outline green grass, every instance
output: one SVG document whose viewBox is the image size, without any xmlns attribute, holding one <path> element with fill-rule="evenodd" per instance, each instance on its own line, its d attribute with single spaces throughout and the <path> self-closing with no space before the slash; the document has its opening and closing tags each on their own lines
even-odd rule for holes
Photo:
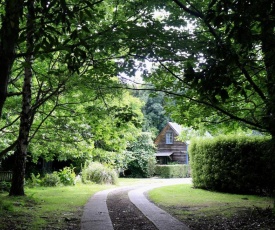
<svg viewBox="0 0 275 230">
<path fill-rule="evenodd" d="M 33 230 L 55 228 L 65 229 L 63 228 L 66 223 L 65 219 L 76 218 L 80 219 L 81 218 L 83 206 L 87 203 L 88 199 L 96 192 L 116 186 L 109 185 L 85 184 L 78 183 L 74 186 L 52 187 L 38 187 L 30 188 L 26 187 L 25 189 L 26 197 L 9 197 L 7 193 L 0 193 L 0 229 L 28 229 Z M 148 184 L 155 183 L 148 179 L 142 179 L 120 178 L 118 186 L 128 186 L 142 184 Z"/>
<path fill-rule="evenodd" d="M 240 211 L 257 208 L 264 208 L 272 207 L 273 200 L 268 197 L 262 197 L 250 195 L 242 195 L 221 193 L 208 191 L 200 189 L 196 189 L 192 188 L 192 185 L 175 185 L 154 189 L 147 194 L 152 201 L 180 219 L 185 220 L 193 216 L 206 216 L 210 217 L 223 215 L 224 216 L 230 216 L 239 212 Z"/>
<path fill-rule="evenodd" d="M 91 196 L 98 191 L 112 187 L 113 186 L 90 184 L 78 184 L 75 186 L 53 187 L 45 187 L 27 188 L 25 189 L 26 195 L 25 197 L 9 197 L 7 193 L 0 193 L 0 229 L 9 229 L 8 225 L 15 227 L 18 229 L 25 228 L 33 230 L 45 228 L 49 228 L 53 226 L 61 229 L 65 222 L 65 219 L 69 220 L 71 218 L 79 218 L 82 214 L 82 209 L 83 207 Z"/>
<path fill-rule="evenodd" d="M 67 223 L 66 221 L 75 218 L 79 222 L 83 211 L 83 207 L 91 196 L 98 191 L 117 186 L 108 185 L 86 184 L 78 184 L 75 186 L 53 187 L 38 187 L 25 189 L 26 196 L 22 197 L 9 197 L 7 193 L 0 193 L 0 229 L 26 229 L 30 230 L 47 229 L 51 229 L 55 228 L 64 229 Z M 270 198 L 244 195 L 235 195 L 211 192 L 198 189 L 194 189 L 189 185 L 174 185 L 155 189 L 149 192 L 149 198 L 171 213 L 179 218 L 184 220 L 192 215 L 215 215 L 219 214 L 228 215 L 245 208 L 254 208 L 255 206 L 265 208 L 272 205 L 272 201 Z M 157 183 L 161 183 L 162 179 L 142 179 L 120 178 L 118 186 L 126 186 L 152 184 Z"/>
</svg>

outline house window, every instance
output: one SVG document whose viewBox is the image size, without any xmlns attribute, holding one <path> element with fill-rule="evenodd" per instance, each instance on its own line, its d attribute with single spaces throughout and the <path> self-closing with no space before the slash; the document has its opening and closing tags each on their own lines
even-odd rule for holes
<svg viewBox="0 0 275 230">
<path fill-rule="evenodd" d="M 173 133 L 171 132 L 167 132 L 166 135 L 166 144 L 173 144 Z"/>
</svg>

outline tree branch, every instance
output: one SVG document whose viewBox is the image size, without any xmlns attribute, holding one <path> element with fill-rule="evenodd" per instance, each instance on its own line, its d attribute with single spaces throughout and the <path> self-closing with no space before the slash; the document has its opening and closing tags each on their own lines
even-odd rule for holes
<svg viewBox="0 0 275 230">
<path fill-rule="evenodd" d="M 1 132 L 5 129 L 9 127 L 14 124 L 14 123 L 20 119 L 20 116 L 19 116 L 12 121 L 12 122 L 7 125 L 2 127 L 0 130 Z"/>
<path fill-rule="evenodd" d="M 0 159 L 1 159 L 9 152 L 13 150 L 15 149 L 13 148 L 15 148 L 17 144 L 17 140 L 15 141 L 8 147 L 0 152 Z"/>
<path fill-rule="evenodd" d="M 120 88 L 132 90 L 142 90 L 147 91 L 162 92 L 168 95 L 172 95 L 178 97 L 185 98 L 191 101 L 205 106 L 210 107 L 218 111 L 227 116 L 232 120 L 239 121 L 251 127 L 257 128 L 259 130 L 266 132 L 266 129 L 261 125 L 257 123 L 252 122 L 244 118 L 239 117 L 233 113 L 229 112 L 218 106 L 202 100 L 195 99 L 186 95 L 175 92 L 168 91 L 163 89 L 150 88 L 146 88 L 138 89 L 126 86 L 123 87 L 113 87 L 116 88 Z"/>
<path fill-rule="evenodd" d="M 178 0 L 173 0 L 178 6 L 186 12 L 194 16 L 199 18 L 203 18 L 203 16 L 200 12 L 196 11 L 194 11 L 190 9 L 180 1 Z"/>
</svg>

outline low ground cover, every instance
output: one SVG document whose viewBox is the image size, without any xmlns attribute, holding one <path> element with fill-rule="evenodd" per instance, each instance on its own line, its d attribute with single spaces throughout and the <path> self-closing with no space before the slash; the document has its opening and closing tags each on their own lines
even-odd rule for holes
<svg viewBox="0 0 275 230">
<path fill-rule="evenodd" d="M 91 196 L 98 191 L 110 188 L 111 186 L 91 184 L 77 184 L 74 186 L 52 187 L 44 187 L 26 188 L 26 197 L 9 197 L 7 193 L 0 193 L 0 230 L 21 229 L 29 229 L 33 230 L 38 229 L 79 229 L 80 220 L 82 213 L 83 207 Z"/>
<path fill-rule="evenodd" d="M 79 229 L 80 221 L 83 211 L 83 207 L 91 196 L 98 191 L 114 187 L 114 185 L 102 185 L 90 183 L 87 184 L 78 183 L 74 186 L 66 186 L 48 187 L 38 186 L 25 188 L 26 196 L 22 197 L 9 197 L 8 192 L 0 193 L 0 230 L 21 229 L 35 230 L 38 229 Z M 153 180 L 149 179 L 120 178 L 117 186 L 129 186 L 141 184 L 151 184 Z"/>
<path fill-rule="evenodd" d="M 272 229 L 275 225 L 275 219 L 271 208 L 273 204 L 273 200 L 269 197 L 263 197 L 251 195 L 243 195 L 220 193 L 208 191 L 200 189 L 195 189 L 190 185 L 176 185 L 174 186 L 169 186 L 156 189 L 153 190 L 148 193 L 148 197 L 159 206 L 176 217 L 189 225 L 193 229 Z"/>
<path fill-rule="evenodd" d="M 149 192 L 149 198 L 173 215 L 187 223 L 194 229 L 273 229 L 271 228 L 261 228 L 263 222 L 275 225 L 275 221 L 274 216 L 271 216 L 267 208 L 272 206 L 272 199 L 265 197 L 242 195 L 236 195 L 211 192 L 199 189 L 193 189 L 191 185 L 176 185 L 155 189 Z M 9 197 L 7 193 L 0 193 L 0 230 L 21 229 L 28 229 L 32 230 L 41 229 L 79 229 L 81 216 L 83 211 L 83 207 L 91 196 L 98 191 L 113 187 L 113 185 L 84 184 L 78 183 L 74 186 L 48 187 L 42 187 L 26 188 L 26 197 Z M 160 183 L 161 179 L 144 179 L 120 178 L 117 187 L 130 186 L 142 184 L 147 184 Z M 248 222 L 252 223 L 258 228 L 226 227 L 216 224 L 232 224 L 231 218 L 242 223 L 244 218 Z M 250 220 L 255 216 L 259 216 L 259 212 L 262 222 Z"/>
</svg>

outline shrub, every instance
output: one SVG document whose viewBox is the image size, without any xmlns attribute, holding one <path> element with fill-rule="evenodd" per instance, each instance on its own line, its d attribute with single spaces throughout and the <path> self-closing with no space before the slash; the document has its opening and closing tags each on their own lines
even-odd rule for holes
<svg viewBox="0 0 275 230">
<path fill-rule="evenodd" d="M 11 186 L 11 182 L 1 181 L 0 184 L 0 192 L 8 192 L 10 190 Z"/>
<path fill-rule="evenodd" d="M 57 172 L 54 172 L 50 174 L 45 174 L 45 177 L 42 179 L 41 184 L 42 186 L 46 186 L 53 187 L 58 185 L 59 183 L 60 185 L 60 179 Z"/>
<path fill-rule="evenodd" d="M 155 174 L 163 178 L 184 178 L 189 177 L 189 165 L 182 164 L 178 164 L 176 165 L 157 165 L 155 169 Z"/>
<path fill-rule="evenodd" d="M 146 171 L 147 171 L 146 173 L 146 177 L 150 177 L 154 176 L 155 172 L 156 164 L 156 159 L 154 155 L 153 157 L 151 157 L 148 159 Z"/>
<path fill-rule="evenodd" d="M 33 173 L 31 173 L 30 178 L 26 181 L 26 185 L 30 187 L 34 187 L 39 186 L 41 185 L 42 181 L 40 178 L 40 174 L 38 173 L 36 177 Z"/>
<path fill-rule="evenodd" d="M 98 184 L 116 184 L 118 179 L 118 176 L 115 170 L 112 169 L 105 166 L 98 162 L 93 162 L 89 164 L 85 166 L 85 167 L 82 171 L 82 179 L 83 183 L 87 183 L 89 181 L 94 182 Z"/>
<path fill-rule="evenodd" d="M 273 149 L 270 146 L 270 142 L 267 138 L 259 137 L 231 137 L 220 137 L 212 139 L 201 139 L 193 140 L 189 148 L 193 182 L 195 187 L 227 192 L 242 193 L 254 193 L 271 192 L 274 188 L 275 180 L 274 161 L 275 163 L 274 156 L 269 149 Z"/>
<path fill-rule="evenodd" d="M 143 132 L 138 136 L 136 140 L 129 144 L 128 149 L 127 147 L 129 154 L 128 155 L 132 156 L 132 160 L 128 163 L 126 174 L 129 174 L 129 176 L 134 177 L 150 177 L 154 175 L 155 166 L 156 164 L 155 151 L 155 147 L 152 138 L 151 133 Z"/>
<path fill-rule="evenodd" d="M 58 175 L 60 179 L 60 182 L 64 185 L 75 185 L 75 181 L 76 177 L 75 173 L 73 169 L 69 167 L 64 167 L 63 169 L 58 172 Z"/>
</svg>

